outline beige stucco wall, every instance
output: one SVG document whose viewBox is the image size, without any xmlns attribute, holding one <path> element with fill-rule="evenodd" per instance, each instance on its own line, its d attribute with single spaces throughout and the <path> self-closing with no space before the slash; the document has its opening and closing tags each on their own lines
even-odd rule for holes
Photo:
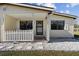
<svg viewBox="0 0 79 59">
<path fill-rule="evenodd" d="M 50 24 L 51 22 L 51 20 L 64 20 L 65 22 L 64 30 L 51 30 L 50 28 L 50 37 L 74 37 L 73 31 L 74 25 L 74 19 L 66 17 L 56 15 L 52 15 L 50 19 Z"/>
<path fill-rule="evenodd" d="M 5 19 L 5 24 L 4 22 L 5 26 L 5 30 L 16 30 L 16 26 L 17 22 L 16 24 L 17 20 L 17 19 L 10 16 L 7 16 L 6 14 Z"/>
<path fill-rule="evenodd" d="M 17 13 L 21 14 L 19 13 L 24 14 L 29 12 L 32 13 L 44 13 L 48 12 L 48 11 L 36 9 L 27 7 L 25 8 L 26 7 L 21 7 L 12 5 L 4 5 L 3 8 L 5 6 L 6 10 L 6 13 Z"/>
</svg>

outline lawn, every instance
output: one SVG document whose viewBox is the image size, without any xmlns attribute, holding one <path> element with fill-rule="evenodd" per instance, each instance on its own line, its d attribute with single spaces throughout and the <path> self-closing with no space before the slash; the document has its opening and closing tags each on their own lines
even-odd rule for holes
<svg viewBox="0 0 79 59">
<path fill-rule="evenodd" d="M 70 52 L 58 51 L 1 51 L 0 54 L 0 56 L 79 56 L 79 52 Z"/>
</svg>

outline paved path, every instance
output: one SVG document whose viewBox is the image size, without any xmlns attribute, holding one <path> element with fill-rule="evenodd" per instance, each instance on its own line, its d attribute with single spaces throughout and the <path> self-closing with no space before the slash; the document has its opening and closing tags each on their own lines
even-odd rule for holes
<svg viewBox="0 0 79 59">
<path fill-rule="evenodd" d="M 79 51 L 79 41 L 72 41 L 70 42 L 67 41 L 63 42 L 53 42 L 49 43 L 43 42 L 26 42 L 14 43 L 9 43 L 11 42 L 7 43 L 9 42 L 4 43 L 0 43 L 0 51 L 13 50 L 58 50 L 71 51 Z"/>
</svg>

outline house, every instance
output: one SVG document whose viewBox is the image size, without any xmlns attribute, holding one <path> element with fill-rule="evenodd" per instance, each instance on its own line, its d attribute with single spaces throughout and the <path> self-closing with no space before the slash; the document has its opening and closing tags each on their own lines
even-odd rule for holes
<svg viewBox="0 0 79 59">
<path fill-rule="evenodd" d="M 28 41 L 43 40 L 50 41 L 50 39 L 55 38 L 73 38 L 74 36 L 73 32 L 74 28 L 73 29 L 74 25 L 74 21 L 77 17 L 73 15 L 66 14 L 57 12 L 53 9 L 55 8 L 46 7 L 42 6 L 36 6 L 29 4 L 23 4 L 7 3 L 0 3 L 0 42 L 11 41 Z"/>
</svg>

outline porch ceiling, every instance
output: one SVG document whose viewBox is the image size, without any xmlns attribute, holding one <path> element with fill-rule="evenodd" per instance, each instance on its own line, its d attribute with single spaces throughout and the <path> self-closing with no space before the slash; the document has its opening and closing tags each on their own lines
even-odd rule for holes
<svg viewBox="0 0 79 59">
<path fill-rule="evenodd" d="M 28 14 L 7 14 L 7 16 L 10 16 L 18 19 L 22 19 L 26 20 L 27 18 L 32 19 L 45 19 L 45 18 L 47 14 L 45 13 L 33 13 L 35 14 L 31 13 L 26 13 Z"/>
</svg>

